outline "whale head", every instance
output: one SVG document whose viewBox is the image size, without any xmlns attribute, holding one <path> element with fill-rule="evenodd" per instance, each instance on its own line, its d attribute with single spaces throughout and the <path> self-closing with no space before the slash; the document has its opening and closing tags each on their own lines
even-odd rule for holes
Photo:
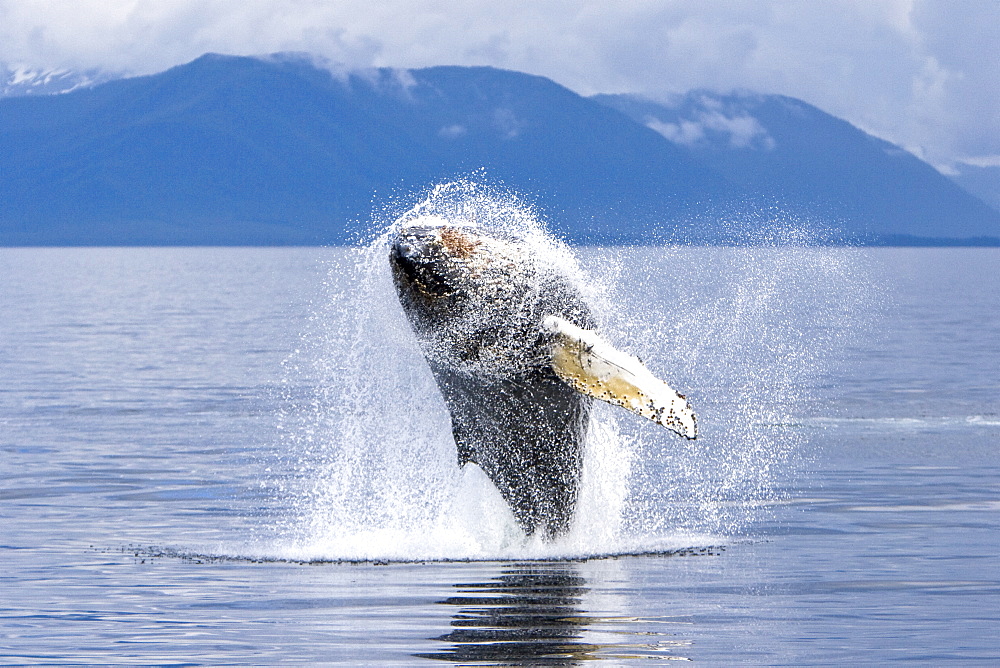
<svg viewBox="0 0 1000 668">
<path fill-rule="evenodd" d="M 433 364 L 471 373 L 504 376 L 519 373 L 532 366 L 545 363 L 547 354 L 540 342 L 548 335 L 542 324 L 546 315 L 555 313 L 584 325 L 590 322 L 589 312 L 570 282 L 524 241 L 516 237 L 467 225 L 452 225 L 430 218 L 399 229 L 391 240 L 389 257 L 393 278 L 400 301 L 425 356 Z"/>
<path fill-rule="evenodd" d="M 391 241 L 390 259 L 397 290 L 413 300 L 426 302 L 427 306 L 440 304 L 445 299 L 451 304 L 460 302 L 475 294 L 479 287 L 472 284 L 472 279 L 491 263 L 498 243 L 477 230 L 446 225 L 411 225 L 400 230 Z"/>
</svg>

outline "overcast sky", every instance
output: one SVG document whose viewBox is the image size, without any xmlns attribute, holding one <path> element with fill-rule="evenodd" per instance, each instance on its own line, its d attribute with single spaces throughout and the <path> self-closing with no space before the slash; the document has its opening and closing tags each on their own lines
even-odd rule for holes
<svg viewBox="0 0 1000 668">
<path fill-rule="evenodd" d="M 283 51 L 308 51 L 350 66 L 418 67 L 441 64 L 490 65 L 547 76 L 580 93 L 639 92 L 655 98 L 699 87 L 727 91 L 737 87 L 798 97 L 916 153 L 946 171 L 958 161 L 1000 165 L 1000 0 L 531 0 L 147 0 L 0 0 L 0 62 L 40 67 L 99 68 L 132 73 L 150 73 L 191 60 L 207 51 L 249 55 Z"/>
</svg>

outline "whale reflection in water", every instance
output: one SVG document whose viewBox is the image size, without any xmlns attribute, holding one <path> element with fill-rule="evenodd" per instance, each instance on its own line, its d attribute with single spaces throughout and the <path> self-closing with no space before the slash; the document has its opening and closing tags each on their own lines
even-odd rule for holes
<svg viewBox="0 0 1000 668">
<path fill-rule="evenodd" d="M 598 646 L 581 642 L 583 631 L 591 620 L 579 610 L 582 597 L 588 591 L 585 580 L 572 564 L 535 564 L 510 564 L 492 582 L 455 585 L 461 594 L 446 599 L 440 603 L 461 608 L 453 616 L 452 631 L 435 639 L 452 645 L 442 652 L 422 654 L 417 656 L 463 663 L 502 663 L 508 665 L 574 665 L 577 661 L 592 658 Z"/>
<path fill-rule="evenodd" d="M 589 660 L 637 658 L 653 659 L 680 658 L 673 652 L 690 644 L 683 640 L 662 638 L 652 644 L 635 644 L 636 629 L 623 630 L 622 626 L 639 620 L 594 615 L 581 609 L 582 600 L 590 590 L 574 562 L 536 562 L 505 564 L 501 573 L 489 582 L 453 585 L 460 593 L 438 603 L 459 608 L 452 616 L 450 632 L 432 639 L 449 644 L 439 652 L 414 654 L 421 658 L 436 659 L 459 664 L 572 666 Z M 605 644 L 585 641 L 588 635 L 607 638 L 611 636 L 620 642 Z M 647 637 L 667 635 L 648 631 L 640 634 Z"/>
</svg>

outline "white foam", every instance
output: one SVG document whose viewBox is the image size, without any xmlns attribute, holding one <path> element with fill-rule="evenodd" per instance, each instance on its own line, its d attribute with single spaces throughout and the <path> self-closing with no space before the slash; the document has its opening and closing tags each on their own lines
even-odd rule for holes
<svg viewBox="0 0 1000 668">
<path fill-rule="evenodd" d="M 846 510 L 861 512 L 991 512 L 1000 511 L 1000 500 L 983 500 L 981 501 L 973 501 L 953 503 L 933 504 L 872 505 L 850 507 Z"/>
<path fill-rule="evenodd" d="M 813 425 L 825 428 L 860 427 L 875 429 L 887 429 L 897 431 L 914 431 L 932 429 L 990 428 L 1000 426 L 1000 420 L 984 417 L 979 415 L 965 416 L 900 417 L 896 416 L 870 417 L 823 417 L 801 418 L 800 422 L 807 425 Z"/>
</svg>

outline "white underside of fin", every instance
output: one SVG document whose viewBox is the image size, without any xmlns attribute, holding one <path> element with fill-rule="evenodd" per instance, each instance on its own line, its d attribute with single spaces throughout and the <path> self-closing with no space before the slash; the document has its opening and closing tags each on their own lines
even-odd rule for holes
<svg viewBox="0 0 1000 668">
<path fill-rule="evenodd" d="M 696 438 L 697 430 L 695 416 L 686 398 L 652 374 L 638 358 L 615 348 L 593 331 L 583 329 L 557 316 L 549 315 L 543 322 L 543 326 L 555 335 L 551 353 L 553 369 L 558 377 L 578 392 L 627 409 L 649 419 L 690 439 Z"/>
</svg>

